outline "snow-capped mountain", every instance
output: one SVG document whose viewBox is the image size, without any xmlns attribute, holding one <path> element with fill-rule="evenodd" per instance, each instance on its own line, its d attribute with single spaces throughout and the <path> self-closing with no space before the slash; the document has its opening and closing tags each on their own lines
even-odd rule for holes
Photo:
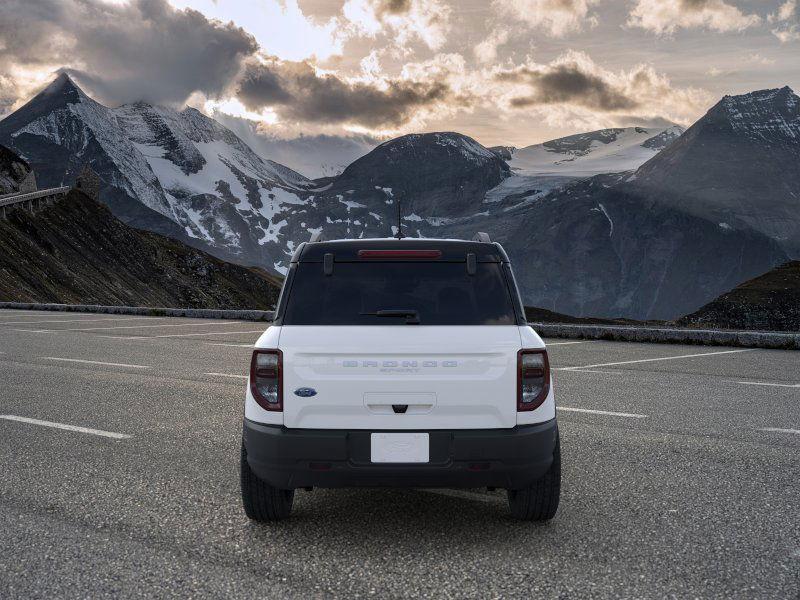
<svg viewBox="0 0 800 600">
<path fill-rule="evenodd" d="M 302 135 L 291 138 L 283 138 L 261 132 L 253 121 L 221 112 L 213 112 L 212 117 L 233 132 L 259 155 L 270 158 L 297 171 L 312 179 L 339 176 L 347 166 L 376 147 L 381 142 L 370 135 Z"/>
<path fill-rule="evenodd" d="M 122 220 L 198 245 L 225 259 L 284 273 L 293 250 L 313 232 L 323 231 L 327 237 L 379 237 L 396 234 L 399 212 L 406 236 L 469 237 L 484 230 L 503 243 L 514 263 L 526 303 L 568 314 L 636 318 L 673 318 L 690 312 L 743 281 L 786 261 L 797 218 L 798 162 L 798 100 L 788 88 L 725 99 L 682 136 L 678 128 L 608 130 L 570 137 L 519 150 L 507 147 L 488 149 L 469 137 L 451 132 L 406 135 L 380 144 L 333 177 L 311 181 L 290 168 L 262 157 L 227 127 L 193 109 L 176 110 L 139 103 L 108 109 L 88 97 L 64 74 L 22 108 L 0 122 L 0 143 L 10 146 L 32 164 L 42 187 L 71 181 L 88 162 L 105 183 L 100 196 Z"/>
<path fill-rule="evenodd" d="M 509 164 L 513 172 L 519 175 L 530 176 L 552 175 L 570 177 L 581 177 L 634 170 L 653 157 L 666 147 L 683 133 L 683 127 L 675 125 L 667 128 L 651 128 L 635 127 L 608 129 L 573 135 L 518 149 L 512 151 Z"/>
<path fill-rule="evenodd" d="M 272 267 L 275 250 L 265 251 L 264 245 L 277 243 L 282 213 L 304 203 L 305 190 L 314 186 L 313 182 L 289 168 L 259 156 L 228 129 L 193 108 L 177 110 L 140 103 L 108 108 L 92 100 L 65 73 L 24 106 L 0 123 L 0 141 L 15 149 L 29 161 L 36 172 L 42 187 L 73 181 L 83 164 L 89 164 L 105 182 L 101 197 L 119 217 L 134 225 L 168 234 L 205 248 L 224 258 Z"/>
<path fill-rule="evenodd" d="M 535 258 L 517 262 L 516 268 L 528 301 L 537 306 L 575 315 L 626 316 L 643 319 L 670 319 L 692 312 L 725 291 L 800 254 L 800 100 L 788 87 L 724 98 L 688 130 L 634 172 L 599 175 L 548 192 L 530 195 L 524 204 L 490 220 L 484 225 L 513 250 L 534 243 Z M 500 184 L 508 187 L 513 177 Z"/>
</svg>

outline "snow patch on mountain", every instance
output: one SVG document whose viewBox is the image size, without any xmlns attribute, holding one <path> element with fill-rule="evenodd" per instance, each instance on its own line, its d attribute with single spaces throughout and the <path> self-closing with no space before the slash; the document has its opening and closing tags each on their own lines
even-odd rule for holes
<svg viewBox="0 0 800 600">
<path fill-rule="evenodd" d="M 651 158 L 682 134 L 683 130 L 679 125 L 660 129 L 636 127 L 603 130 L 570 136 L 527 147 L 514 151 L 509 164 L 516 175 L 529 176 L 558 175 L 572 177 L 587 177 L 600 174 L 634 170 Z"/>
</svg>

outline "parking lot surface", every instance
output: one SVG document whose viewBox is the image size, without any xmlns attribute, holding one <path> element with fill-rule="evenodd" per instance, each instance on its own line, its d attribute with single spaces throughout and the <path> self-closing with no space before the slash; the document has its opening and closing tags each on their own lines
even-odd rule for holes
<svg viewBox="0 0 800 600">
<path fill-rule="evenodd" d="M 563 455 L 563 488 L 559 514 L 546 526 L 511 520 L 502 491 L 476 490 L 361 489 L 298 491 L 292 519 L 278 524 L 255 525 L 245 518 L 239 498 L 238 467 L 244 387 L 251 348 L 265 323 L 25 311 L 0 311 L 0 598 L 65 597 L 327 597 L 800 598 L 800 352 L 547 339 L 556 388 Z"/>
</svg>

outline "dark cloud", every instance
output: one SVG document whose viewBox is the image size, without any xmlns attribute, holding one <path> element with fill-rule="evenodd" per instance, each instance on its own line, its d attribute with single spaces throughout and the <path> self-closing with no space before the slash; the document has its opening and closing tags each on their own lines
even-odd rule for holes
<svg viewBox="0 0 800 600">
<path fill-rule="evenodd" d="M 532 93 L 511 98 L 510 104 L 514 107 L 521 108 L 529 106 L 568 103 L 604 111 L 630 110 L 638 106 L 639 102 L 616 87 L 599 74 L 590 72 L 578 63 L 565 62 L 541 67 L 520 67 L 510 71 L 500 72 L 496 77 L 501 81 L 525 83 L 530 86 Z"/>
<path fill-rule="evenodd" d="M 292 62 L 271 58 L 265 63 L 251 63 L 247 68 L 238 88 L 238 97 L 249 110 L 259 110 L 265 107 L 272 107 L 283 119 L 322 123 L 352 123 L 374 128 L 401 125 L 408 122 L 417 110 L 435 105 L 452 97 L 450 88 L 442 82 L 423 82 L 403 80 L 389 81 L 387 87 L 383 88 L 371 83 L 347 81 L 331 74 L 318 74 L 312 66 L 305 62 Z"/>
<path fill-rule="evenodd" d="M 680 7 L 689 10 L 693 10 L 697 11 L 707 7 L 713 3 L 709 0 L 679 0 Z"/>
<path fill-rule="evenodd" d="M 411 7 L 411 0 L 381 0 L 378 4 L 378 10 L 376 11 L 379 15 L 388 13 L 389 14 L 395 15 L 407 13 Z"/>
<path fill-rule="evenodd" d="M 223 93 L 240 72 L 243 61 L 256 52 L 258 47 L 253 37 L 240 28 L 209 19 L 195 10 L 176 10 L 164 0 L 134 0 L 117 6 L 100 0 L 1 0 L 0 5 L 0 77 L 11 64 L 28 66 L 61 65 L 72 67 L 80 80 L 106 101 L 112 103 L 142 100 L 158 103 L 182 103 L 195 91 L 214 97 Z"/>
</svg>

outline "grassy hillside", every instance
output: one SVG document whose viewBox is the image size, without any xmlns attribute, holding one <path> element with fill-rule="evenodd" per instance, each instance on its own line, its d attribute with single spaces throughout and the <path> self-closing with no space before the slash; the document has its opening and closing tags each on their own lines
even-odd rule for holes
<svg viewBox="0 0 800 600">
<path fill-rule="evenodd" d="M 131 228 L 115 218 L 106 207 L 77 191 L 72 191 L 64 200 L 33 213 L 20 209 L 11 210 L 7 220 L 0 220 L 0 301 L 79 303 L 89 304 L 213 308 L 272 309 L 277 298 L 281 282 L 259 269 L 250 269 L 227 263 L 172 239 Z"/>
<path fill-rule="evenodd" d="M 689 315 L 678 320 L 677 324 L 682 326 L 785 331 L 800 331 L 800 261 L 793 261 L 784 264 L 760 276 L 745 282 Z"/>
</svg>

